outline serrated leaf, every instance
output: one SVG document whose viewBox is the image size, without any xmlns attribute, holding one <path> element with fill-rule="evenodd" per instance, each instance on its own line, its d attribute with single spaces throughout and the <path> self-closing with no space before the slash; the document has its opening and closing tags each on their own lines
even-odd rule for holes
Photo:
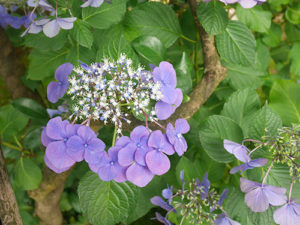
<svg viewBox="0 0 300 225">
<path fill-rule="evenodd" d="M 24 129 L 28 122 L 28 117 L 22 113 L 20 112 L 10 105 L 5 105 L 7 106 L 2 106 L 0 109 L 0 138 L 6 140 L 13 140 L 14 136 L 18 136 L 20 132 Z"/>
<path fill-rule="evenodd" d="M 279 45 L 281 40 L 282 31 L 280 26 L 274 23 L 272 23 L 271 27 L 266 35 L 264 35 L 263 39 L 262 39 L 265 44 L 271 47 L 275 47 Z"/>
<path fill-rule="evenodd" d="M 194 72 L 193 64 L 191 60 L 188 56 L 186 52 L 183 52 L 180 60 L 177 65 L 175 65 L 176 74 L 177 80 L 177 88 L 183 89 L 182 90 L 184 94 L 188 94 L 191 92 L 192 88 L 192 75 Z"/>
<path fill-rule="evenodd" d="M 126 31 L 129 35 L 131 40 L 143 35 L 148 35 L 157 37 L 164 44 L 166 48 L 170 47 L 177 39 L 181 34 L 181 32 L 179 24 L 178 19 L 174 11 L 168 6 L 164 4 L 157 2 L 146 2 L 148 3 L 141 4 L 130 11 L 126 17 L 124 23 L 126 27 Z"/>
<path fill-rule="evenodd" d="M 113 181 L 107 182 L 101 181 L 98 176 L 98 175 L 92 172 L 88 172 L 81 180 L 79 184 L 78 191 L 79 199 L 82 211 L 89 221 L 91 223 L 94 225 L 114 225 L 117 223 L 125 221 L 130 213 L 135 207 L 138 190 L 137 187 L 132 184 L 126 182 L 122 183 L 118 183 Z"/>
<path fill-rule="evenodd" d="M 115 24 L 116 24 L 121 21 L 126 11 L 126 0 L 112 0 L 112 4 L 105 2 L 99 7 L 97 8 L 91 7 L 87 7 L 82 10 L 82 20 L 86 21 L 88 23 L 92 26 L 99 29 L 106 29 Z"/>
<path fill-rule="evenodd" d="M 82 46 L 86 47 L 90 49 L 93 43 L 93 35 L 91 31 L 90 26 L 85 22 L 79 19 L 77 19 L 74 23 L 74 27 L 71 32 L 71 36 Z"/>
<path fill-rule="evenodd" d="M 44 107 L 34 100 L 29 98 L 19 98 L 12 101 L 12 106 L 13 104 L 14 108 L 28 116 L 33 118 L 42 119 L 48 118 L 48 115 L 46 110 Z"/>
<path fill-rule="evenodd" d="M 43 52 L 37 49 L 33 49 L 30 54 L 29 56 L 30 62 L 28 70 L 28 74 L 27 78 L 33 80 L 42 80 L 49 77 L 54 76 L 55 71 L 57 67 L 64 63 L 65 63 L 65 58 L 68 53 L 69 53 L 69 49 L 64 48 L 58 51 L 51 51 Z"/>
<path fill-rule="evenodd" d="M 28 190 L 32 190 L 38 188 L 39 185 L 42 179 L 42 174 L 41 170 L 38 166 L 32 159 L 26 158 L 20 158 L 20 159 L 16 165 L 15 171 L 16 175 L 16 181 L 18 185 L 21 189 Z"/>
<path fill-rule="evenodd" d="M 255 60 L 256 51 L 255 53 L 256 45 L 255 38 L 251 32 L 243 23 L 236 21 L 229 21 L 229 22 L 224 32 L 216 36 L 216 40 L 217 48 L 222 60 L 229 63 L 236 64 L 240 64 L 246 66 L 255 66 Z"/>
<path fill-rule="evenodd" d="M 158 66 L 160 62 L 165 60 L 166 54 L 166 49 L 165 47 L 159 39 L 153 36 L 142 36 L 132 41 L 132 45 L 136 52 L 150 63 L 154 64 L 154 65 Z"/>
<path fill-rule="evenodd" d="M 298 75 L 300 75 L 300 43 L 294 43 L 292 48 L 290 52 L 291 64 L 290 71 L 295 74 Z"/>
<path fill-rule="evenodd" d="M 258 111 L 253 117 L 253 119 L 250 124 L 248 136 L 251 138 L 259 140 L 260 139 L 267 134 L 270 135 L 270 133 L 273 137 L 277 132 L 277 129 L 281 127 L 282 126 L 282 122 L 280 116 L 276 113 L 267 105 L 266 105 Z"/>
<path fill-rule="evenodd" d="M 246 89 L 242 90 L 239 90 L 233 93 L 229 98 L 224 105 L 223 110 L 220 115 L 226 116 L 232 119 L 243 129 L 244 133 L 248 132 L 247 131 L 249 118 L 250 119 L 253 115 L 253 114 L 259 110 L 260 106 L 260 101 L 258 96 L 255 90 L 251 89 Z"/>
<path fill-rule="evenodd" d="M 212 1 L 208 3 L 206 2 L 200 2 L 197 9 L 197 16 L 200 22 L 206 31 L 209 35 L 215 35 L 223 32 L 225 29 L 228 23 L 228 17 L 227 13 L 223 7 L 220 2 L 219 2 Z"/>
<path fill-rule="evenodd" d="M 202 145 L 207 154 L 213 159 L 219 162 L 226 163 L 234 161 L 234 157 L 230 154 L 224 149 L 223 144 L 224 139 L 231 140 L 238 143 L 242 141 L 243 137 L 243 131 L 235 121 L 227 117 L 222 116 L 218 115 L 214 115 L 209 117 L 200 128 L 199 133 L 199 137 Z"/>
<path fill-rule="evenodd" d="M 252 30 L 259 32 L 267 32 L 271 25 L 272 14 L 270 11 L 266 11 L 262 9 L 262 8 L 258 6 L 251 8 L 244 8 L 239 5 L 238 5 L 236 9 L 236 12 L 238 19 L 246 25 Z"/>
<path fill-rule="evenodd" d="M 284 125 L 289 125 L 292 123 L 299 123 L 300 121 L 300 85 L 293 82 L 289 80 L 277 80 L 273 85 L 271 90 L 270 93 L 270 107 L 274 109 L 280 116 Z"/>
</svg>

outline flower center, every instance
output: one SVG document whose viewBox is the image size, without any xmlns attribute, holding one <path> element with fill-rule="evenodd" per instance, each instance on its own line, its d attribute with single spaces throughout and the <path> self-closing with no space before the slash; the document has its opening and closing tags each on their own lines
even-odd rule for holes
<svg viewBox="0 0 300 225">
<path fill-rule="evenodd" d="M 141 144 L 139 142 L 137 145 L 137 148 L 140 148 L 141 146 Z"/>
<path fill-rule="evenodd" d="M 60 82 L 59 80 L 58 85 L 61 86 L 62 84 L 61 80 Z"/>
<path fill-rule="evenodd" d="M 113 160 L 112 162 L 111 160 L 110 165 L 113 166 L 114 164 Z"/>
<path fill-rule="evenodd" d="M 183 134 L 179 133 L 175 135 L 178 137 L 176 138 L 181 138 L 183 136 L 181 135 Z"/>
<path fill-rule="evenodd" d="M 163 149 L 159 148 L 157 150 L 158 152 L 162 152 L 160 151 Z"/>
<path fill-rule="evenodd" d="M 88 144 L 84 144 L 84 147 L 87 148 Z"/>
<path fill-rule="evenodd" d="M 68 138 L 64 138 L 64 142 L 67 142 Z"/>
</svg>

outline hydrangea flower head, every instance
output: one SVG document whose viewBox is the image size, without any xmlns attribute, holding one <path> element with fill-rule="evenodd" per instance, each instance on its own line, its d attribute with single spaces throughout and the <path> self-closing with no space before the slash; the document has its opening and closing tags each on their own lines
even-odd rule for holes
<svg viewBox="0 0 300 225">
<path fill-rule="evenodd" d="M 56 103 L 58 100 L 58 98 L 62 98 L 66 92 L 68 88 L 69 84 L 68 78 L 71 73 L 73 69 L 73 65 L 70 63 L 65 63 L 58 67 L 55 73 L 55 80 L 56 78 L 57 82 L 54 81 L 50 82 L 47 88 L 47 96 L 49 101 L 53 103 Z"/>
<path fill-rule="evenodd" d="M 269 206 L 270 205 L 275 206 L 279 206 L 284 204 L 287 200 L 287 198 L 285 194 L 287 189 L 259 183 L 242 178 L 240 178 L 240 185 L 242 192 L 246 193 L 245 197 L 245 201 L 248 207 L 254 212 L 263 212 L 267 210 Z"/>
<path fill-rule="evenodd" d="M 167 172 L 170 168 L 170 162 L 169 158 L 165 155 L 171 155 L 175 152 L 173 147 L 167 140 L 166 135 L 162 134 L 163 133 L 159 130 L 155 130 L 157 131 L 152 132 L 150 136 L 148 141 L 148 145 L 151 149 L 146 155 L 146 162 L 147 166 L 152 173 L 157 175 L 161 175 Z"/>
<path fill-rule="evenodd" d="M 62 121 L 61 117 L 55 117 L 49 121 L 46 127 L 42 133 L 42 142 L 46 147 L 45 160 L 46 164 L 49 168 L 57 173 L 63 172 L 69 169 L 75 162 L 72 158 L 67 152 L 67 148 L 66 143 L 69 139 L 71 137 L 76 134 L 76 127 L 68 122 L 67 120 Z"/>
<path fill-rule="evenodd" d="M 232 154 L 239 160 L 245 163 L 241 165 L 235 167 L 230 170 L 230 173 L 233 174 L 241 170 L 241 173 L 249 169 L 252 169 L 256 167 L 261 167 L 265 165 L 268 161 L 268 160 L 264 158 L 260 158 L 252 160 L 251 159 L 248 152 L 250 151 L 243 145 L 225 139 L 224 142 L 224 147 L 228 153 Z"/>
<path fill-rule="evenodd" d="M 281 225 L 299 225 L 300 219 L 300 204 L 295 202 L 296 201 L 290 201 L 281 207 L 275 210 L 273 216 L 275 223 Z"/>
<path fill-rule="evenodd" d="M 179 156 L 182 156 L 183 154 L 187 149 L 187 145 L 186 141 L 182 135 L 183 134 L 187 133 L 189 131 L 190 127 L 188 123 L 185 119 L 177 119 L 175 123 L 175 129 L 171 123 L 168 124 L 166 130 L 166 134 L 169 141 L 173 146 L 175 150 Z"/>
</svg>

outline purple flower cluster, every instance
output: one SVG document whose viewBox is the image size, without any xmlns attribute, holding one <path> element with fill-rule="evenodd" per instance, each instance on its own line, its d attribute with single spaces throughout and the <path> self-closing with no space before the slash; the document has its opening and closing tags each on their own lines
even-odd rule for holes
<svg viewBox="0 0 300 225">
<path fill-rule="evenodd" d="M 173 67 L 170 63 L 164 61 L 160 63 L 159 67 L 157 67 L 153 68 L 153 78 L 154 82 L 158 82 L 161 86 L 161 90 L 163 97 L 161 100 L 156 103 L 155 107 L 155 111 L 158 119 L 161 120 L 165 120 L 169 118 L 175 111 L 177 107 L 179 107 L 182 102 L 183 98 L 183 95 L 181 89 L 177 88 L 176 87 L 177 80 L 176 79 L 176 73 Z"/>
<path fill-rule="evenodd" d="M 201 182 L 197 179 L 187 183 L 188 189 L 185 189 L 186 182 L 183 178 L 183 171 L 181 171 L 180 175 L 182 183 L 182 189 L 177 190 L 173 195 L 173 187 L 168 187 L 162 191 L 162 195 L 167 201 L 159 196 L 155 196 L 151 199 L 151 203 L 167 211 L 167 213 L 165 217 L 160 214 L 161 213 L 156 213 L 155 219 L 164 224 L 169 225 L 173 224 L 166 218 L 171 211 L 175 213 L 179 212 L 181 216 L 181 220 L 180 224 L 187 222 L 191 224 L 202 224 L 204 221 L 210 224 L 223 225 L 239 225 L 241 224 L 231 219 L 230 219 L 222 207 L 223 202 L 227 196 L 229 190 L 225 189 L 220 196 L 210 187 L 210 182 L 208 179 L 208 173 L 205 174 Z M 215 213 L 219 211 L 223 212 L 220 215 Z M 189 220 L 185 221 L 186 217 Z"/>
<path fill-rule="evenodd" d="M 8 25 L 16 29 L 18 29 L 22 27 L 23 26 L 27 28 L 29 25 L 32 19 L 33 19 L 37 16 L 35 14 L 22 16 L 21 17 L 10 15 L 7 8 L 4 6 L 0 5 L 0 25 L 2 28 L 6 28 Z M 16 7 L 11 7 L 10 11 L 12 12 L 18 8 Z"/>
<path fill-rule="evenodd" d="M 255 5 L 259 5 L 267 1 L 265 0 L 220 0 L 220 1 L 225 3 L 226 5 L 229 4 L 239 3 L 243 8 L 251 8 L 255 6 Z M 210 0 L 203 0 L 206 2 L 212 1 Z"/>
<path fill-rule="evenodd" d="M 231 169 L 229 173 L 234 174 L 240 170 L 241 170 L 241 173 L 249 169 L 252 169 L 256 167 L 261 167 L 265 165 L 268 161 L 268 160 L 264 158 L 260 158 L 252 160 L 251 161 L 250 155 L 253 151 L 251 152 L 243 145 L 225 139 L 224 142 L 224 148 L 225 148 L 227 152 L 234 155 L 238 160 L 244 162 L 244 164 L 237 166 Z"/>
</svg>

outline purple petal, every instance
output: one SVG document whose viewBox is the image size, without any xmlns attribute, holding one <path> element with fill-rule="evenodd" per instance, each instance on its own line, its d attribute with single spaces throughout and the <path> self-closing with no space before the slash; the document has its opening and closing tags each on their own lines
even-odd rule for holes
<svg viewBox="0 0 300 225">
<path fill-rule="evenodd" d="M 237 166 L 233 168 L 230 170 L 230 174 L 234 174 L 240 170 L 243 172 L 248 169 L 250 169 L 254 167 L 250 167 L 246 164 L 242 164 L 242 165 Z"/>
<path fill-rule="evenodd" d="M 175 141 L 174 148 L 176 152 L 179 156 L 181 156 L 185 153 L 183 152 L 186 152 L 188 146 L 187 145 L 186 140 L 182 137 L 178 138 Z"/>
<path fill-rule="evenodd" d="M 165 120 L 169 118 L 175 111 L 176 107 L 175 107 L 170 104 L 166 103 L 162 101 L 158 101 L 155 105 L 155 111 L 156 115 L 159 120 Z"/>
<path fill-rule="evenodd" d="M 57 82 L 51 81 L 53 82 L 50 82 L 47 88 L 47 96 L 48 100 L 52 103 L 56 103 L 58 100 L 60 93 L 60 87 Z"/>
<path fill-rule="evenodd" d="M 93 0 L 91 4 L 89 5 L 92 7 L 96 8 L 100 6 L 103 2 L 105 0 Z"/>
<path fill-rule="evenodd" d="M 134 160 L 134 156 L 136 149 L 136 144 L 132 142 L 131 142 L 123 148 L 119 150 L 118 155 L 118 161 L 121 166 L 129 166 Z"/>
<path fill-rule="evenodd" d="M 176 137 L 176 131 L 171 123 L 168 123 L 166 129 L 166 134 L 169 142 L 174 145 L 177 138 Z"/>
<path fill-rule="evenodd" d="M 177 96 L 176 100 L 174 104 L 175 105 L 176 105 L 175 109 L 181 105 L 183 98 L 183 94 L 181 89 L 180 88 L 176 88 Z"/>
<path fill-rule="evenodd" d="M 265 165 L 266 163 L 267 165 L 268 160 L 264 158 L 257 158 L 259 159 L 252 160 L 248 163 L 250 166 L 255 167 L 261 167 Z"/>
<path fill-rule="evenodd" d="M 257 187 L 256 189 L 252 190 L 245 195 L 245 201 L 248 207 L 254 212 L 263 212 L 267 210 L 269 206 L 269 202 L 267 197 L 261 187 Z"/>
<path fill-rule="evenodd" d="M 46 36 L 51 38 L 55 36 L 59 33 L 60 28 L 59 24 L 58 24 L 56 19 L 54 20 L 53 20 L 49 22 L 43 26 L 43 31 Z"/>
<path fill-rule="evenodd" d="M 44 159 L 45 163 L 47 166 L 49 168 L 53 171 L 57 173 L 61 173 L 66 171 L 70 169 L 72 167 L 70 166 L 71 167 L 66 167 L 59 169 L 54 166 L 49 160 L 46 155 L 45 155 Z"/>
<path fill-rule="evenodd" d="M 54 140 L 48 137 L 46 133 L 46 128 L 43 128 L 41 135 L 41 141 L 44 146 L 47 147 L 47 145 L 53 141 L 54 141 Z"/>
<path fill-rule="evenodd" d="M 146 158 L 146 162 L 147 166 L 152 173 L 157 175 L 161 175 L 167 172 L 170 168 L 170 161 L 167 156 L 162 153 L 155 150 L 147 153 Z"/>
<path fill-rule="evenodd" d="M 45 129 L 46 129 L 46 133 L 48 137 L 54 140 L 63 140 L 65 137 L 66 136 L 65 131 L 65 126 L 66 124 L 62 121 L 61 117 L 56 117 L 54 118 L 49 120 L 49 121 Z"/>
<path fill-rule="evenodd" d="M 84 157 L 85 146 L 83 145 L 85 144 L 84 140 L 80 137 L 76 135 L 71 137 L 70 137 L 67 142 L 67 150 L 66 150 L 69 156 L 74 160 L 78 162 L 82 161 Z"/>
<path fill-rule="evenodd" d="M 224 139 L 224 147 L 227 151 L 228 152 L 232 154 L 239 160 L 246 163 L 247 162 L 249 162 L 251 160 L 248 154 L 247 149 L 244 145 L 241 145 L 237 143 L 233 142 L 229 140 Z"/>
<path fill-rule="evenodd" d="M 174 207 L 170 205 L 166 202 L 160 197 L 159 196 L 155 196 L 150 199 L 150 200 L 152 204 L 160 207 L 163 209 L 164 209 L 169 212 L 170 211 L 175 211 Z"/>
<path fill-rule="evenodd" d="M 244 8 L 250 8 L 254 7 L 257 3 L 257 1 L 255 0 L 239 0 L 239 4 Z"/>
<path fill-rule="evenodd" d="M 109 163 L 99 168 L 98 173 L 99 176 L 101 180 L 105 181 L 109 181 L 112 180 L 118 176 L 122 171 L 122 169 L 120 165 L 116 164 L 111 164 Z"/>
<path fill-rule="evenodd" d="M 187 133 L 190 129 L 189 123 L 184 119 L 177 119 L 175 123 L 175 128 L 177 132 L 183 134 Z"/>
<path fill-rule="evenodd" d="M 177 96 L 178 94 L 175 88 L 167 87 L 168 86 L 163 86 L 161 87 L 161 91 L 163 95 L 162 99 L 161 97 L 161 101 L 162 101 L 169 104 L 175 104 L 176 100 L 177 100 Z"/>
<path fill-rule="evenodd" d="M 207 197 L 210 185 L 210 181 L 208 179 L 208 173 L 206 172 L 203 177 L 201 184 L 201 186 L 205 187 L 203 188 L 203 192 L 200 193 L 201 197 L 202 200 L 206 198 Z"/>
<path fill-rule="evenodd" d="M 136 142 L 140 142 L 142 138 L 142 137 L 146 136 L 148 137 L 150 133 L 148 129 L 146 127 L 142 126 L 139 126 L 135 128 L 134 129 L 131 133 L 130 136 L 131 140 L 134 140 Z"/>
<path fill-rule="evenodd" d="M 256 188 L 261 186 L 262 185 L 256 182 L 252 181 L 251 181 L 241 177 L 240 180 L 240 187 L 242 192 L 248 192 Z"/>
<path fill-rule="evenodd" d="M 152 179 L 154 175 L 150 172 L 147 167 L 142 166 L 136 163 L 135 163 L 129 167 L 126 172 L 126 176 L 128 180 L 129 181 L 136 185 L 140 187 L 143 187 L 147 185 Z"/>
<path fill-rule="evenodd" d="M 68 30 L 73 28 L 73 22 L 78 18 L 72 17 L 70 18 L 57 18 L 57 22 L 59 26 L 63 29 Z"/>
<path fill-rule="evenodd" d="M 279 206 L 285 204 L 287 200 L 286 194 L 286 190 L 287 189 L 278 187 L 267 185 L 265 185 L 264 188 L 264 192 L 267 197 L 270 204 L 274 206 Z"/>
<path fill-rule="evenodd" d="M 64 83 L 68 82 L 68 78 L 71 73 L 73 70 L 73 65 L 70 63 L 65 63 L 61 65 L 56 69 L 55 75 L 55 79 L 59 81 Z"/>
<path fill-rule="evenodd" d="M 46 149 L 46 154 L 45 154 L 48 160 L 51 164 L 52 165 L 59 170 L 63 170 L 68 167 L 70 167 L 76 162 L 71 158 L 70 158 L 66 152 L 66 146 L 64 142 L 62 141 L 58 141 L 49 143 Z"/>
<path fill-rule="evenodd" d="M 130 138 L 126 136 L 123 136 L 117 140 L 115 144 L 115 146 L 125 147 L 127 144 L 131 142 Z"/>
<path fill-rule="evenodd" d="M 157 131 L 153 131 L 150 136 L 148 142 L 148 146 L 153 148 L 157 149 L 161 147 L 161 143 L 164 141 L 164 137 L 161 131 L 159 130 L 155 130 Z"/>
<path fill-rule="evenodd" d="M 217 219 L 214 222 L 215 225 L 241 225 L 241 224 L 231 219 L 224 213 L 223 213 L 219 215 L 218 215 Z"/>
<path fill-rule="evenodd" d="M 166 86 L 168 86 L 174 88 L 176 87 L 176 73 L 173 67 L 173 65 L 167 62 L 164 61 L 160 63 L 159 67 L 154 68 L 153 73 L 153 78 L 155 82 L 159 82 Z"/>
<path fill-rule="evenodd" d="M 299 225 L 300 217 L 300 216 L 296 214 L 293 206 L 291 202 L 290 204 L 286 204 L 283 206 L 275 210 L 273 216 L 275 223 L 281 225 Z"/>
<path fill-rule="evenodd" d="M 156 212 L 155 215 L 156 220 L 157 220 L 165 225 L 172 225 L 172 224 L 167 218 L 163 217 L 160 213 Z"/>
<path fill-rule="evenodd" d="M 170 189 L 169 187 L 167 188 L 162 190 L 162 195 L 165 199 L 169 199 L 168 200 L 172 198 L 173 194 L 172 189 L 173 191 L 173 189 L 172 185 Z"/>
<path fill-rule="evenodd" d="M 104 142 L 97 138 L 92 138 L 94 139 L 89 140 L 87 147 L 85 150 L 84 154 L 84 158 L 86 162 L 91 163 L 93 164 L 98 162 L 100 157 L 104 155 L 105 146 Z"/>
<path fill-rule="evenodd" d="M 124 167 L 120 166 L 120 171 L 116 177 L 114 179 L 115 181 L 121 183 L 121 182 L 125 182 L 127 180 L 126 176 L 126 172 L 128 167 Z"/>
<path fill-rule="evenodd" d="M 143 166 L 147 166 L 146 165 L 145 157 L 148 152 L 151 151 L 151 147 L 150 149 L 147 145 L 147 143 L 145 143 L 140 146 L 141 147 L 136 148 L 136 151 L 134 157 L 135 161 L 139 164 Z M 149 139 L 146 137 L 144 137 L 144 139 Z"/>
<path fill-rule="evenodd" d="M 92 139 L 94 138 L 98 138 L 97 137 L 95 133 L 90 127 L 83 125 L 79 128 L 78 127 L 77 134 L 86 142 L 87 142 Z"/>
<path fill-rule="evenodd" d="M 91 4 L 93 0 L 88 0 L 84 3 L 80 6 L 80 7 L 84 8 L 90 6 L 90 4 Z"/>
</svg>

